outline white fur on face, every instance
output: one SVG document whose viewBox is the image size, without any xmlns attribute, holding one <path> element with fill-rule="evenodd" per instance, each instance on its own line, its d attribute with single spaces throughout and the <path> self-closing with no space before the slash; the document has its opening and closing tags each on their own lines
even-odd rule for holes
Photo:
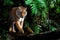
<svg viewBox="0 0 60 40">
<path fill-rule="evenodd" d="M 19 21 L 20 23 L 22 21 L 23 23 L 24 19 L 25 18 L 20 18 Z"/>
</svg>

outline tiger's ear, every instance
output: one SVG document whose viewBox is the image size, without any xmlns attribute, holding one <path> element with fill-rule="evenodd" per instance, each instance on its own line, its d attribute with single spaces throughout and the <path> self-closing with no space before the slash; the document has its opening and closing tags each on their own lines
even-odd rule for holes
<svg viewBox="0 0 60 40">
<path fill-rule="evenodd" d="M 18 8 L 22 13 L 22 7 L 20 6 Z"/>
<path fill-rule="evenodd" d="M 21 9 L 20 5 L 18 8 L 19 9 Z"/>
</svg>

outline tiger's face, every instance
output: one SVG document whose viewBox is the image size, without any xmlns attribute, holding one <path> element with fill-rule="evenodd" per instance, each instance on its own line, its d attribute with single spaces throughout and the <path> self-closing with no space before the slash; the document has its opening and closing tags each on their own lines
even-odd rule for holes
<svg viewBox="0 0 60 40">
<path fill-rule="evenodd" d="M 22 17 L 25 17 L 27 14 L 27 8 L 25 7 L 20 6 L 19 8 L 18 6 L 19 13 L 21 14 L 18 14 Z"/>
</svg>

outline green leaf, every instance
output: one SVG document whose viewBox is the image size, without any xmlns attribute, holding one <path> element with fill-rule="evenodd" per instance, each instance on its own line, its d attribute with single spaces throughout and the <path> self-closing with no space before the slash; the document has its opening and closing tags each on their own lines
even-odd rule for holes
<svg viewBox="0 0 60 40">
<path fill-rule="evenodd" d="M 51 8 L 55 7 L 54 4 L 54 2 L 52 0 L 50 6 Z"/>
<path fill-rule="evenodd" d="M 51 26 L 50 29 L 50 31 L 53 31 L 58 30 L 53 26 Z"/>
<path fill-rule="evenodd" d="M 60 7 L 57 7 L 56 12 L 56 13 L 60 13 Z"/>
<path fill-rule="evenodd" d="M 27 0 L 24 2 L 28 5 L 32 3 L 32 0 Z"/>
<path fill-rule="evenodd" d="M 14 4 L 12 0 L 4 0 L 4 5 L 13 5 Z"/>
<path fill-rule="evenodd" d="M 39 29 L 40 28 L 36 27 L 34 29 L 35 34 L 39 34 Z"/>
</svg>

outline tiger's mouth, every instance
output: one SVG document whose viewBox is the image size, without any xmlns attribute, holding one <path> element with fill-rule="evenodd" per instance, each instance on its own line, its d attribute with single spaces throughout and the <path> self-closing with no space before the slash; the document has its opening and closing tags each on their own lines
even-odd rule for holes
<svg viewBox="0 0 60 40">
<path fill-rule="evenodd" d="M 21 15 L 20 17 L 23 18 L 25 17 Z"/>
</svg>

